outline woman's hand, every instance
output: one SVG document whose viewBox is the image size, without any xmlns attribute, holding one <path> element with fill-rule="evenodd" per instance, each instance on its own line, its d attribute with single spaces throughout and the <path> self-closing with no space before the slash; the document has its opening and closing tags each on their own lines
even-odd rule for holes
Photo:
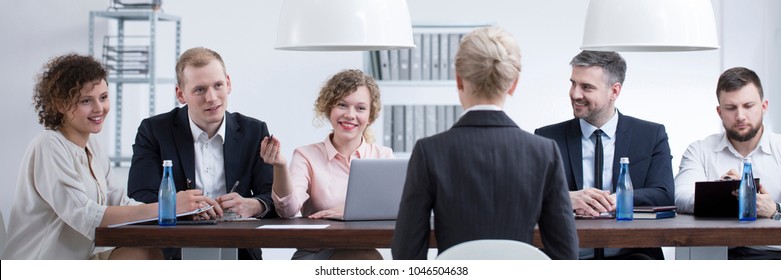
<svg viewBox="0 0 781 280">
<path fill-rule="evenodd" d="M 183 213 L 193 211 L 200 208 L 204 208 L 212 204 L 213 208 L 199 214 L 192 216 L 197 219 L 217 219 L 223 215 L 223 211 L 219 204 L 214 200 L 206 196 L 204 196 L 202 190 L 194 189 L 192 190 L 181 191 L 177 193 L 177 213 Z"/>
<path fill-rule="evenodd" d="M 286 161 L 280 152 L 281 144 L 279 140 L 273 137 L 273 135 L 269 137 L 265 137 L 261 142 L 260 147 L 260 156 L 264 161 L 265 163 L 270 164 L 274 166 L 286 166 Z"/>
<path fill-rule="evenodd" d="M 334 208 L 320 211 L 315 213 L 308 216 L 308 218 L 312 219 L 316 219 L 331 218 L 331 219 L 342 218 L 344 213 L 344 208 L 342 207 L 337 207 L 339 208 Z"/>
</svg>

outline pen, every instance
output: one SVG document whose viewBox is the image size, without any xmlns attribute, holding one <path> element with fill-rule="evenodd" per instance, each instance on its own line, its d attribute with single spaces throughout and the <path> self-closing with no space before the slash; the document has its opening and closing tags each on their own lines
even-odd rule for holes
<svg viewBox="0 0 781 280">
<path fill-rule="evenodd" d="M 269 143 L 274 139 L 273 136 L 274 138 L 273 134 L 271 134 L 268 139 L 269 139 Z"/>
<path fill-rule="evenodd" d="M 186 180 L 187 189 L 189 190 L 192 189 L 191 185 L 192 181 L 188 178 Z"/>
<path fill-rule="evenodd" d="M 235 191 L 239 184 L 239 181 L 237 180 L 231 189 L 229 193 L 231 193 L 235 192 Z"/>
</svg>

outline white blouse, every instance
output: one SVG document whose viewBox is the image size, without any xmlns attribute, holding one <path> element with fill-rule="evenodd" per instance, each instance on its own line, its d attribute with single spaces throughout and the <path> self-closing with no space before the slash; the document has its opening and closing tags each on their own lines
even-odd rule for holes
<svg viewBox="0 0 781 280">
<path fill-rule="evenodd" d="M 111 249 L 103 247 L 95 248 L 94 243 L 95 228 L 99 226 L 107 206 L 121 206 L 142 204 L 126 196 L 126 186 L 119 186 L 112 178 L 109 158 L 100 147 L 94 137 L 89 138 L 86 149 L 92 154 L 92 166 L 96 179 L 91 175 L 87 152 L 82 148 L 66 139 L 59 131 L 47 130 L 32 140 L 25 153 L 20 165 L 16 191 L 8 226 L 8 237 L 2 259 L 89 259 L 96 253 Z"/>
</svg>

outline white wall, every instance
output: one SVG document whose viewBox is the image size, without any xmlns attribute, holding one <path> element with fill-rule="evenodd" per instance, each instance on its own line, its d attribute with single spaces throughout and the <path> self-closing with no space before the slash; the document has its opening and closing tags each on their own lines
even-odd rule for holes
<svg viewBox="0 0 781 280">
<path fill-rule="evenodd" d="M 266 121 L 274 135 L 282 140 L 285 154 L 289 157 L 295 147 L 322 140 L 330 129 L 312 127 L 312 105 L 320 85 L 332 74 L 342 69 L 363 67 L 363 54 L 355 52 L 291 52 L 273 50 L 281 0 L 249 1 L 166 0 L 163 4 L 164 11 L 182 17 L 182 50 L 196 46 L 205 46 L 216 50 L 223 55 L 234 85 L 228 108 Z M 688 143 L 721 130 L 720 122 L 715 113 L 715 82 L 722 70 L 735 65 L 743 65 L 756 70 L 763 80 L 771 108 L 766 119 L 781 120 L 781 109 L 775 108 L 774 100 L 780 100 L 781 83 L 774 78 L 781 76 L 781 3 L 770 0 L 755 1 L 713 0 L 721 27 L 722 49 L 717 51 L 670 53 L 622 53 L 628 64 L 626 84 L 617 104 L 622 113 L 665 124 L 669 133 L 675 170 Z M 579 52 L 587 1 L 554 0 L 537 1 L 484 0 L 478 1 L 408 0 L 412 19 L 417 22 L 492 22 L 513 32 L 521 47 L 523 70 L 517 94 L 507 104 L 507 111 L 523 129 L 531 131 L 538 127 L 572 118 L 568 97 L 570 68 L 567 62 Z M 30 104 L 34 76 L 48 57 L 71 51 L 87 53 L 87 32 L 88 10 L 105 10 L 107 1 L 3 0 L 0 4 L 0 36 L 3 42 L 0 54 L 0 76 L 6 88 L 7 106 L 2 112 L 2 131 L 10 132 L 3 142 L 0 163 L 0 206 L 7 217 L 12 203 L 19 161 L 29 140 L 42 130 Z M 129 154 L 137 123 L 147 114 L 145 93 L 141 87 L 138 98 L 126 93 L 126 119 L 123 131 L 123 151 Z M 156 112 L 167 112 L 173 105 L 173 87 L 160 87 Z M 106 149 L 112 148 L 113 121 L 109 120 L 102 134 Z M 160 29 L 161 53 L 173 34 L 163 25 Z M 170 66 L 159 70 L 161 76 L 173 77 L 172 57 L 164 58 Z M 111 32 L 111 24 L 103 23 L 100 27 L 102 33 Z M 772 131 L 781 132 L 781 121 L 774 121 Z"/>
</svg>

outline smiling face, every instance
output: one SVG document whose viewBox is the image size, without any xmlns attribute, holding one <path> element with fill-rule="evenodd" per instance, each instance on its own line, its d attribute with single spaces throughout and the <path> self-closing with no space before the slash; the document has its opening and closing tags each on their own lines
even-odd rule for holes
<svg viewBox="0 0 781 280">
<path fill-rule="evenodd" d="M 330 109 L 329 119 L 334 130 L 334 142 L 345 143 L 360 140 L 365 130 L 370 124 L 370 107 L 372 102 L 368 88 L 365 86 L 358 86 L 356 91 L 348 95 L 337 101 L 335 105 Z"/>
<path fill-rule="evenodd" d="M 222 122 L 226 108 L 228 104 L 228 95 L 231 90 L 230 76 L 226 75 L 222 65 L 217 60 L 213 60 L 202 67 L 186 66 L 183 71 L 183 78 L 180 85 L 176 86 L 176 96 L 180 103 L 187 104 L 191 120 L 202 130 L 207 133 L 210 137 L 214 135 Z"/>
<path fill-rule="evenodd" d="M 752 83 L 734 91 L 726 92 L 721 92 L 719 96 L 719 105 L 717 108 L 717 112 L 721 118 L 728 137 L 729 139 L 741 142 L 749 141 L 756 137 L 763 127 L 763 118 L 768 106 L 768 101 L 761 98 L 757 87 Z"/>
<path fill-rule="evenodd" d="M 76 103 L 67 108 L 61 110 L 63 117 L 62 124 L 59 129 L 69 140 L 81 146 L 85 146 L 90 134 L 95 134 L 100 132 L 106 117 L 110 109 L 110 104 L 108 96 L 108 86 L 105 80 L 101 79 L 86 84 L 80 91 L 80 96 L 76 99 Z"/>
<path fill-rule="evenodd" d="M 583 67 L 585 66 L 573 66 L 572 69 L 570 95 L 573 112 L 574 117 L 582 119 L 595 126 L 600 127 L 612 117 L 615 110 L 614 103 L 620 93 L 621 87 L 621 83 L 615 83 L 609 86 L 606 82 L 606 75 L 601 67 L 597 66 Z"/>
</svg>

